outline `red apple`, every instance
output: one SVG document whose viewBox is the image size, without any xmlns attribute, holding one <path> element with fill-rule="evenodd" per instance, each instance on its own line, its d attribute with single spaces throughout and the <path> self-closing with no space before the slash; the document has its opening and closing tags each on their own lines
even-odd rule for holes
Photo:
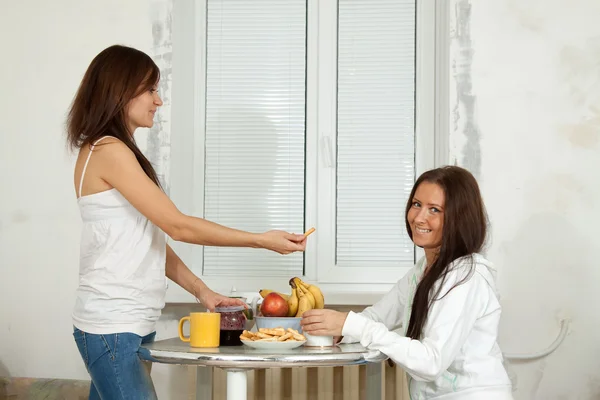
<svg viewBox="0 0 600 400">
<path fill-rule="evenodd" d="M 288 312 L 289 308 L 287 301 L 277 293 L 273 292 L 267 295 L 264 299 L 261 305 L 260 310 L 263 316 L 268 317 L 286 317 Z"/>
</svg>

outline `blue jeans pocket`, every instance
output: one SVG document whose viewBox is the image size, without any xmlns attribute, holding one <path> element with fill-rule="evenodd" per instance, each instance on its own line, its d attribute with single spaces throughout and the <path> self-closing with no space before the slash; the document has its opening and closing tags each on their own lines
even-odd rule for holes
<svg viewBox="0 0 600 400">
<path fill-rule="evenodd" d="M 111 360 L 115 361 L 115 360 L 117 356 L 117 349 L 119 337 L 119 334 L 110 334 L 108 335 L 99 335 L 99 337 L 104 345 L 106 350 L 110 355 Z M 102 356 L 103 354 L 98 355 Z"/>
</svg>

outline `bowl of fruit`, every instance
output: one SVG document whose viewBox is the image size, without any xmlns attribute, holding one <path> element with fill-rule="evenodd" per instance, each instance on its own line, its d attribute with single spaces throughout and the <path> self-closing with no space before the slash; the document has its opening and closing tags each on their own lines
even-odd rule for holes
<svg viewBox="0 0 600 400">
<path fill-rule="evenodd" d="M 324 308 L 324 297 L 320 289 L 315 285 L 311 285 L 304 282 L 298 277 L 293 277 L 289 282 L 291 289 L 290 295 L 263 288 L 259 293 L 263 299 L 257 316 L 255 316 L 256 326 L 259 329 L 272 329 L 277 327 L 290 328 L 300 332 L 302 330 L 300 324 L 303 313 L 311 309 L 315 309 Z"/>
</svg>

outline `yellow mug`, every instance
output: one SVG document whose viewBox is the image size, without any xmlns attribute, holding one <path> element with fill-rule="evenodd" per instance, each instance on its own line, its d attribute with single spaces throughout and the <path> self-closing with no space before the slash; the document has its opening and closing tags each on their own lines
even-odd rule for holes
<svg viewBox="0 0 600 400">
<path fill-rule="evenodd" d="M 207 348 L 219 347 L 220 341 L 220 313 L 200 312 L 195 312 L 183 318 L 179 321 L 179 336 L 182 341 L 189 342 L 192 347 Z M 184 336 L 183 331 L 183 326 L 186 321 L 188 321 L 190 325 L 190 336 Z"/>
</svg>

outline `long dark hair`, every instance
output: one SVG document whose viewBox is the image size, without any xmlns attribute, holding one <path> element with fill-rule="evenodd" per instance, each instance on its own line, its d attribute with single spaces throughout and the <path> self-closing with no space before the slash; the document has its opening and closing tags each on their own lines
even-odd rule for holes
<svg viewBox="0 0 600 400">
<path fill-rule="evenodd" d="M 83 77 L 68 114 L 67 123 L 67 142 L 71 149 L 80 149 L 91 144 L 103 136 L 111 136 L 120 140 L 135 154 L 136 158 L 147 175 L 154 183 L 161 187 L 156 173 L 152 165 L 138 147 L 126 122 L 126 108 L 130 101 L 144 92 L 156 85 L 160 78 L 160 70 L 151 58 L 146 54 L 136 49 L 119 45 L 114 45 L 102 51 L 93 59 Z"/>
<path fill-rule="evenodd" d="M 407 336 L 415 340 L 419 340 L 432 303 L 437 300 L 443 283 L 454 260 L 480 252 L 486 240 L 487 228 L 488 223 L 485 208 L 476 179 L 468 170 L 455 166 L 447 166 L 425 172 L 418 178 L 412 190 L 406 206 L 405 220 L 408 233 L 412 240 L 412 233 L 408 219 L 408 213 L 411 207 L 418 186 L 423 182 L 438 184 L 443 190 L 445 197 L 444 215 L 441 246 L 437 257 L 418 285 L 413 301 Z M 464 279 L 456 284 L 451 290 L 468 279 L 470 272 Z M 436 291 L 432 293 L 434 285 L 441 280 Z"/>
</svg>

